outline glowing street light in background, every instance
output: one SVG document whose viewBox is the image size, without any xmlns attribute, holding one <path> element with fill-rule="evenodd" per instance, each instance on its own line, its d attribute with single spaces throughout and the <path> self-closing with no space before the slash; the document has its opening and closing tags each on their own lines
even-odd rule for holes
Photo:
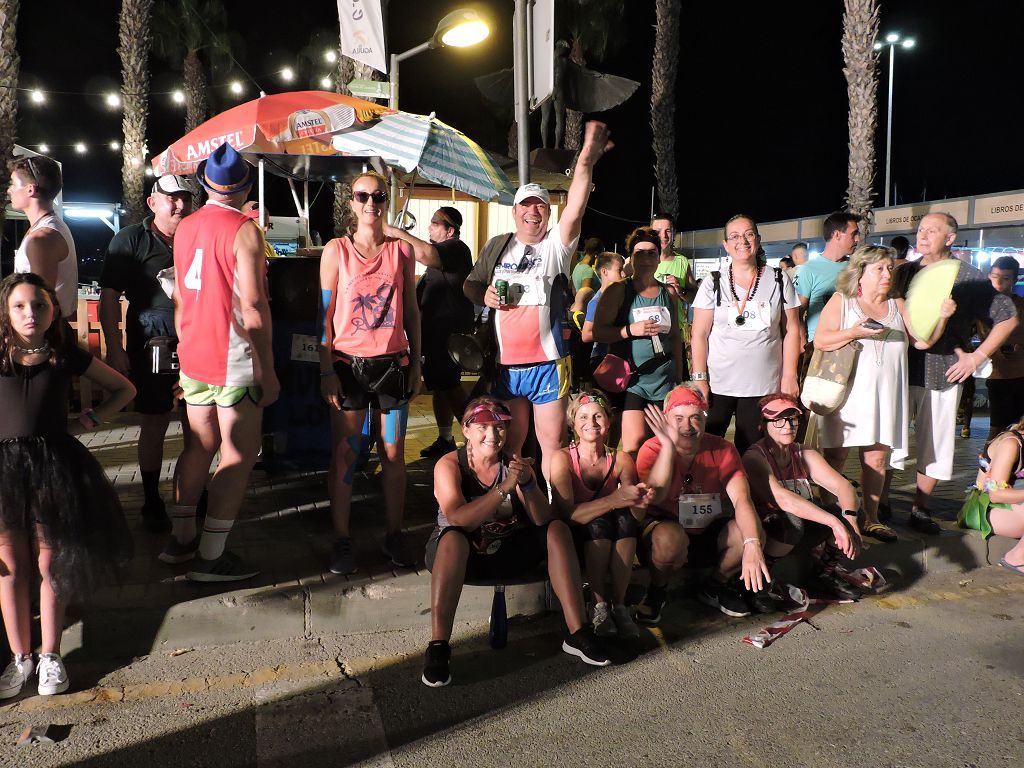
<svg viewBox="0 0 1024 768">
<path fill-rule="evenodd" d="M 229 88 L 232 93 L 236 95 L 241 95 L 243 91 L 243 87 L 241 82 L 236 80 L 236 81 L 231 82 Z"/>
<path fill-rule="evenodd" d="M 888 95 L 886 153 L 884 202 L 885 207 L 890 205 L 891 177 L 892 137 L 893 109 L 893 92 L 895 53 L 897 43 L 907 50 L 912 49 L 916 43 L 915 38 L 901 38 L 901 34 L 893 32 L 885 36 L 885 43 L 877 42 L 873 46 L 876 51 L 880 51 L 884 47 L 888 46 L 889 50 Z"/>
<path fill-rule="evenodd" d="M 105 102 L 107 106 L 113 108 L 117 108 L 121 106 L 121 99 L 119 95 L 115 93 L 110 93 L 105 96 Z"/>
<path fill-rule="evenodd" d="M 176 90 L 171 93 L 172 101 L 176 104 L 185 104 L 185 97 L 184 93 L 180 90 Z"/>
<path fill-rule="evenodd" d="M 49 153 L 49 147 L 46 143 L 42 143 L 37 146 L 38 151 L 42 154 L 46 154 Z"/>
<path fill-rule="evenodd" d="M 30 92 L 30 99 L 33 103 L 38 104 L 42 104 L 46 102 L 46 97 L 43 91 L 39 89 L 35 89 Z"/>
<path fill-rule="evenodd" d="M 114 140 L 109 143 L 109 146 L 111 150 L 116 151 L 120 149 L 120 144 L 118 141 Z"/>
<path fill-rule="evenodd" d="M 293 82 L 295 75 L 294 70 L 290 67 L 286 67 L 281 70 L 280 75 L 282 80 L 286 82 Z"/>
<path fill-rule="evenodd" d="M 326 62 L 333 64 L 337 62 L 337 53 L 334 49 L 330 49 L 324 52 L 324 58 Z"/>
<path fill-rule="evenodd" d="M 331 90 L 334 84 L 332 78 L 328 76 L 324 76 L 320 81 L 321 87 L 325 90 Z"/>
<path fill-rule="evenodd" d="M 459 9 L 448 14 L 438 23 L 434 39 L 441 45 L 453 47 L 466 47 L 474 45 L 484 40 L 489 34 L 489 27 L 476 11 L 465 9 Z"/>
<path fill-rule="evenodd" d="M 76 153 L 81 154 L 85 154 L 87 151 L 87 145 L 83 142 L 78 142 L 74 144 L 74 149 Z"/>
</svg>

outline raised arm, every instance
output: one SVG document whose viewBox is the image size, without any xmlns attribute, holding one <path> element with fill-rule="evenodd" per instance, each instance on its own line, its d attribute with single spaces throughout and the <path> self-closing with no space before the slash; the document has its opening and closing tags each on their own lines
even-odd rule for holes
<svg viewBox="0 0 1024 768">
<path fill-rule="evenodd" d="M 577 240 L 581 232 L 583 217 L 593 183 L 593 171 L 599 159 L 614 146 L 610 139 L 610 132 L 605 124 L 595 121 L 588 121 L 585 127 L 584 142 L 575 167 L 565 206 L 559 217 L 559 234 L 563 246 L 569 247 Z"/>
<path fill-rule="evenodd" d="M 411 247 L 415 260 L 427 267 L 442 269 L 442 262 L 438 253 L 433 244 L 416 237 L 407 231 L 385 223 L 384 230 L 385 236 L 401 240 Z"/>
</svg>

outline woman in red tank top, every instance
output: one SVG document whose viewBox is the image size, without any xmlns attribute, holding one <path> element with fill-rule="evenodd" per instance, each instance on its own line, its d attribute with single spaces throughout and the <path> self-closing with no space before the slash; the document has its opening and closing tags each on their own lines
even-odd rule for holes
<svg viewBox="0 0 1024 768">
<path fill-rule="evenodd" d="M 583 543 L 587 578 L 593 594 L 592 622 L 597 635 L 618 635 L 624 638 L 638 638 L 639 632 L 624 601 L 630 579 L 637 542 L 639 520 L 653 493 L 644 484 L 638 483 L 635 464 L 628 454 L 605 445 L 611 425 L 610 407 L 603 392 L 585 390 L 571 400 L 568 411 L 568 420 L 574 434 L 573 443 L 553 456 L 551 467 L 553 500 L 557 509 L 570 521 L 575 538 Z M 605 587 L 610 575 L 611 591 Z"/>
<path fill-rule="evenodd" d="M 388 193 L 386 181 L 379 174 L 367 173 L 354 178 L 349 206 L 356 225 L 350 235 L 330 241 L 324 249 L 320 264 L 321 313 L 320 366 L 322 395 L 331 407 L 332 455 L 328 478 L 333 522 L 337 537 L 332 551 L 330 569 L 337 574 L 357 571 L 349 530 L 350 505 L 355 464 L 366 440 L 362 429 L 368 407 L 373 409 L 383 481 L 387 533 L 382 551 L 395 565 L 409 567 L 418 561 L 402 535 L 406 481 L 404 437 L 408 403 L 420 390 L 420 317 L 415 294 L 415 259 L 430 263 L 438 257 L 432 245 L 385 223 Z"/>
</svg>

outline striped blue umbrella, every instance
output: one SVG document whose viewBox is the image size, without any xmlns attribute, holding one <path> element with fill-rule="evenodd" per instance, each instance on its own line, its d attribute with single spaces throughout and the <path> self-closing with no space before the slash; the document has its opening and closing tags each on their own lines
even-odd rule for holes
<svg viewBox="0 0 1024 768">
<path fill-rule="evenodd" d="M 332 139 L 334 148 L 342 154 L 353 156 L 379 156 L 384 163 L 409 173 L 414 172 L 437 184 L 455 189 L 482 200 L 511 204 L 515 190 L 506 174 L 496 165 L 481 147 L 462 133 L 434 117 L 398 112 L 382 116 L 376 125 L 359 131 L 334 135 Z"/>
</svg>

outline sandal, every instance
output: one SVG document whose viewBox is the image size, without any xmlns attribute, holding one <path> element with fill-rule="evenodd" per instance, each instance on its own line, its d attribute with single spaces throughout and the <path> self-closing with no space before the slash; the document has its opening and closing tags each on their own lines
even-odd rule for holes
<svg viewBox="0 0 1024 768">
<path fill-rule="evenodd" d="M 890 543 L 898 540 L 898 536 L 895 531 L 886 525 L 879 523 L 868 523 L 862 528 L 862 532 L 866 535 L 870 536 L 884 543 Z"/>
<path fill-rule="evenodd" d="M 1024 576 L 1024 564 L 1020 565 L 1015 565 L 1009 562 L 1005 558 L 1001 558 L 998 563 L 1001 566 L 1005 568 L 1015 572 L 1020 575 Z"/>
</svg>

